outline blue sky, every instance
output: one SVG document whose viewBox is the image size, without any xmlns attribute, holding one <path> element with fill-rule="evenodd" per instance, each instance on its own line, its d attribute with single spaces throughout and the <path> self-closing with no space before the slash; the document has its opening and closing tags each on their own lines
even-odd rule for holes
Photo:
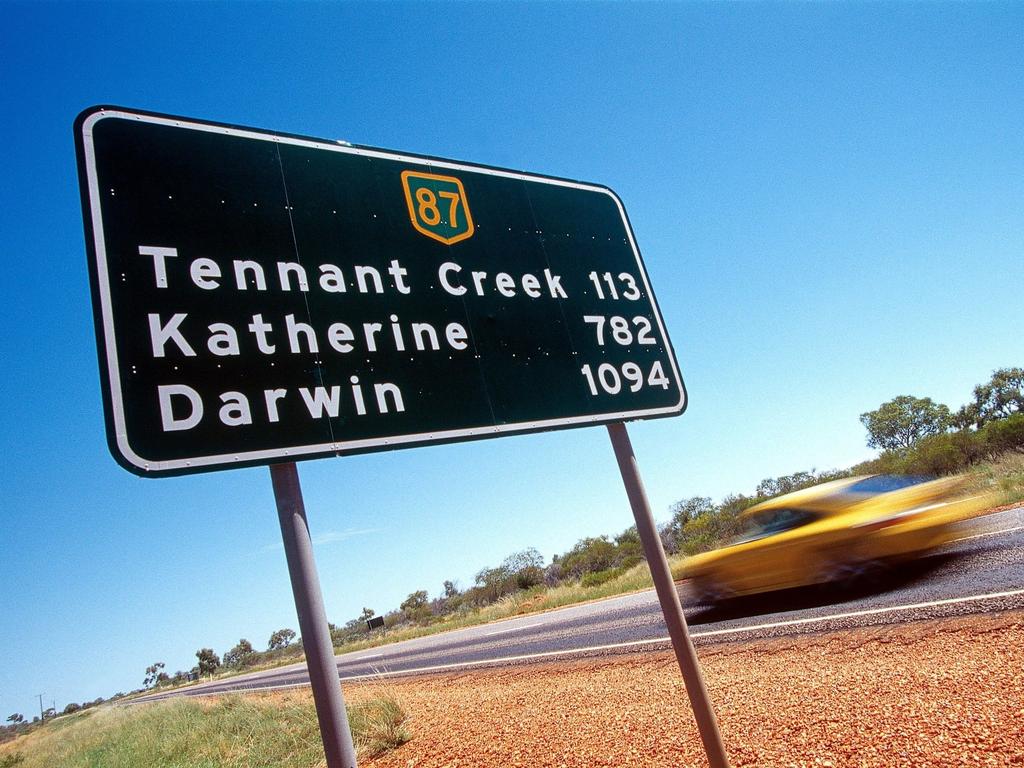
<svg viewBox="0 0 1024 768">
<path fill-rule="evenodd" d="M 691 395 L 686 415 L 630 427 L 657 517 L 677 498 L 751 491 L 760 479 L 799 470 L 847 465 L 870 456 L 857 415 L 898 394 L 929 396 L 956 407 L 996 368 L 1024 363 L 1020 306 L 1024 233 L 1024 5 L 525 4 L 319 5 L 6 4 L 0 33 L 5 174 L 0 189 L 3 444 L 0 558 L 0 715 L 36 712 L 38 692 L 58 706 L 137 687 L 152 661 L 187 670 L 201 645 L 223 652 L 243 636 L 262 648 L 274 628 L 297 626 L 267 469 L 259 468 L 164 480 L 140 480 L 116 466 L 105 445 L 71 123 L 87 105 L 107 103 L 481 162 L 608 184 L 625 201 Z M 300 464 L 329 617 L 342 623 L 367 606 L 383 612 L 420 587 L 436 595 L 447 577 L 469 586 L 475 571 L 529 545 L 550 557 L 586 535 L 618 532 L 632 521 L 603 427 Z"/>
</svg>

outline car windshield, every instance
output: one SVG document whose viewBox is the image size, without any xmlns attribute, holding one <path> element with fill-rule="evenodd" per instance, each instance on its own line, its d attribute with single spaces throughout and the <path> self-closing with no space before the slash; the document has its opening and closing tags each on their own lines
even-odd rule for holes
<svg viewBox="0 0 1024 768">
<path fill-rule="evenodd" d="M 934 479 L 933 477 L 925 475 L 877 475 L 860 480 L 844 489 L 844 493 L 871 494 L 879 494 L 899 490 Z"/>
<path fill-rule="evenodd" d="M 741 533 L 732 543 L 736 544 L 752 541 L 785 532 L 806 525 L 819 519 L 819 515 L 808 510 L 787 508 L 780 508 L 767 510 L 751 515 L 746 519 L 744 529 Z"/>
</svg>

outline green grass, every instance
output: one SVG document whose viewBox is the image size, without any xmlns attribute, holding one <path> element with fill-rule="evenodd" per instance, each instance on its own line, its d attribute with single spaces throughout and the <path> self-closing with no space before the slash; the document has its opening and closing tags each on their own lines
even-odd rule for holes
<svg viewBox="0 0 1024 768">
<path fill-rule="evenodd" d="M 57 719 L 26 736 L 0 747 L 0 766 L 6 768 L 141 768 L 313 768 L 323 765 L 323 754 L 315 711 L 307 692 L 250 696 L 231 696 L 214 699 L 183 699 L 138 706 L 106 706 Z M 370 701 L 349 707 L 349 719 L 361 760 L 387 752 L 408 740 L 405 712 L 394 697 L 386 693 Z"/>
</svg>

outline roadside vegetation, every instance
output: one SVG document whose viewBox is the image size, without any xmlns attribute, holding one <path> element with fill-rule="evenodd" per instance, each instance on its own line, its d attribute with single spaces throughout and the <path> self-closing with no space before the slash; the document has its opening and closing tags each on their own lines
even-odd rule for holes
<svg viewBox="0 0 1024 768">
<path fill-rule="evenodd" d="M 157 768 L 312 768 L 323 763 L 323 753 L 314 706 L 308 691 L 248 696 L 235 695 L 209 699 L 177 699 L 145 706 L 111 705 L 57 718 L 18 740 L 0 746 L 0 768 L 94 768 L 137 768 L 142 765 Z M 381 755 L 409 740 L 405 711 L 394 697 L 386 692 L 347 709 L 360 759 Z"/>
<path fill-rule="evenodd" d="M 1024 368 L 1008 368 L 995 371 L 990 380 L 974 388 L 972 399 L 957 411 L 928 398 L 900 395 L 859 417 L 867 432 L 867 445 L 880 450 L 878 457 L 846 469 L 803 471 L 761 481 L 751 494 L 732 494 L 716 503 L 706 496 L 679 500 L 670 507 L 670 517 L 658 529 L 675 574 L 680 572 L 686 556 L 718 547 L 738 535 L 744 510 L 767 499 L 831 480 L 858 475 L 885 473 L 932 475 L 968 473 L 979 490 L 997 491 L 1000 505 L 1024 501 Z M 636 528 L 631 526 L 615 536 L 586 537 L 548 561 L 534 548 L 513 553 L 497 566 L 482 568 L 465 590 L 453 581 L 445 581 L 435 598 L 425 589 L 414 591 L 395 609 L 383 614 L 383 628 L 370 630 L 366 622 L 377 614 L 369 608 L 342 625 L 330 625 L 335 649 L 345 652 L 648 588 L 651 584 Z M 147 668 L 142 690 L 149 690 L 302 661 L 301 637 L 286 627 L 271 634 L 265 651 L 258 651 L 244 638 L 220 656 L 208 647 L 196 651 L 197 665 L 190 670 L 167 674 L 161 661 Z M 18 714 L 7 728 L 0 728 L 0 740 L 32 728 Z"/>
</svg>

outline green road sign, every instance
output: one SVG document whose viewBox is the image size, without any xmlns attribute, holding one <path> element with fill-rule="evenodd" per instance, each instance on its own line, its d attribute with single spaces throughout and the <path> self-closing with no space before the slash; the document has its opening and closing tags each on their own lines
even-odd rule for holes
<svg viewBox="0 0 1024 768">
<path fill-rule="evenodd" d="M 453 161 L 104 106 L 80 114 L 75 129 L 110 450 L 123 466 L 141 475 L 175 474 L 678 414 L 686 407 L 683 382 L 622 204 L 612 191 L 602 186 Z"/>
</svg>

